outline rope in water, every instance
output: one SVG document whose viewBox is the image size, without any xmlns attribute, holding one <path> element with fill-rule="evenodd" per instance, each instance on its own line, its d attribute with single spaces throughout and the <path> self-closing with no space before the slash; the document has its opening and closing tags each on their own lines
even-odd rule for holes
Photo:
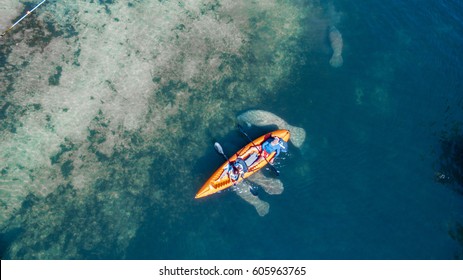
<svg viewBox="0 0 463 280">
<path fill-rule="evenodd" d="M 13 28 L 25 18 L 29 15 L 36 9 L 46 1 L 47 0 L 43 0 L 38 4 L 31 10 L 26 12 L 27 13 L 23 16 L 17 21 L 9 28 L 4 32 L 0 35 L 0 37 L 2 37 Z"/>
</svg>

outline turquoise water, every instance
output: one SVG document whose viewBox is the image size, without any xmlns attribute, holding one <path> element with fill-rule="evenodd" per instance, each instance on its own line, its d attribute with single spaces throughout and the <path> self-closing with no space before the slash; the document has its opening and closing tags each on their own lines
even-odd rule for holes
<svg viewBox="0 0 463 280">
<path fill-rule="evenodd" d="M 1 45 L 2 88 L 0 109 L 2 154 L 2 204 L 5 209 L 0 235 L 2 258 L 23 259 L 439 259 L 463 258 L 463 195 L 458 170 L 459 152 L 451 161 L 443 150 L 442 139 L 449 139 L 459 146 L 463 116 L 462 82 L 463 6 L 459 1 L 320 1 L 269 1 L 263 6 L 242 2 L 234 6 L 228 1 L 198 1 L 198 6 L 160 1 L 148 6 L 156 11 L 156 23 L 146 12 L 146 2 L 101 1 L 80 6 L 50 3 L 41 10 L 42 15 L 30 19 Z M 196 192 L 224 159 L 214 151 L 213 142 L 219 141 L 228 155 L 248 143 L 235 127 L 236 116 L 250 109 L 267 110 L 281 117 L 288 123 L 305 129 L 308 137 L 300 149 L 291 144 L 289 153 L 276 163 L 285 191 L 280 195 L 271 196 L 260 190 L 259 197 L 270 204 L 270 212 L 263 217 L 231 190 L 200 200 L 193 199 Z M 333 23 L 342 34 L 344 65 L 338 68 L 330 66 L 331 49 L 326 28 Z M 253 139 L 275 127 L 249 128 L 248 133 Z M 438 180 L 435 173 L 447 175 L 446 180 Z M 269 169 L 263 173 L 273 179 Z"/>
</svg>

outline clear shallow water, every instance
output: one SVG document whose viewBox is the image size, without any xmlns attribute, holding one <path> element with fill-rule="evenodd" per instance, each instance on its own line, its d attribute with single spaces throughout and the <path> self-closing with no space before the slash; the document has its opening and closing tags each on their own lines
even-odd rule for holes
<svg viewBox="0 0 463 280">
<path fill-rule="evenodd" d="M 86 106 L 83 115 L 90 119 L 89 126 L 83 126 L 82 138 L 60 129 L 60 121 L 55 122 L 57 133 L 50 133 L 59 149 L 53 149 L 27 173 L 57 187 L 46 196 L 29 196 L 9 222 L 4 222 L 2 238 L 3 258 L 211 259 L 451 259 L 461 254 L 461 245 L 451 235 L 463 221 L 463 196 L 434 179 L 439 161 L 441 135 L 462 120 L 462 59 L 459 53 L 463 39 L 463 8 L 458 1 L 436 1 L 432 5 L 416 1 L 370 1 L 360 4 L 349 1 L 334 1 L 331 6 L 323 1 L 309 8 L 308 2 L 297 2 L 308 11 L 321 10 L 313 16 L 296 16 L 287 30 L 278 29 L 279 18 L 275 15 L 261 25 L 239 26 L 253 35 L 244 38 L 254 42 L 244 58 L 221 64 L 232 69 L 228 73 L 221 67 L 208 69 L 218 77 L 215 83 L 208 83 L 212 76 L 198 77 L 194 64 L 173 53 L 174 66 L 163 68 L 158 77 L 146 77 L 156 85 L 145 84 L 141 78 L 136 87 L 130 83 L 128 92 L 147 91 L 146 98 L 153 111 L 163 108 L 167 118 L 148 116 L 146 126 L 136 121 L 143 118 L 138 112 L 145 110 L 137 98 L 131 99 L 122 85 L 126 76 L 96 76 L 93 86 L 107 85 L 110 95 L 93 96 L 111 105 Z M 250 108 L 265 109 L 306 130 L 308 139 L 300 150 L 294 148 L 278 165 L 285 188 L 283 195 L 271 196 L 261 191 L 260 198 L 270 203 L 270 214 L 259 218 L 254 208 L 229 191 L 201 200 L 193 200 L 195 192 L 223 160 L 213 149 L 213 142 L 218 140 L 229 154 L 248 143 L 233 126 L 236 115 Z M 119 69 L 134 69 L 143 65 L 148 73 L 159 67 L 161 54 L 150 56 L 150 52 L 166 53 L 161 43 L 151 49 L 138 47 L 134 37 L 125 41 L 143 54 L 135 60 L 127 59 Z M 331 54 L 325 26 L 336 23 L 344 38 L 344 66 L 334 69 L 328 63 Z M 42 108 L 30 107 L 29 115 L 48 115 L 66 122 L 53 108 L 66 106 L 72 112 L 76 103 L 93 99 L 74 100 L 68 104 L 57 104 L 40 94 L 40 98 L 24 97 L 28 104 L 41 104 Z M 77 64 L 85 64 L 96 73 L 102 69 L 91 63 L 90 57 L 110 64 L 112 59 L 101 54 L 89 55 L 82 46 Z M 3 143 L 21 143 L 22 129 L 18 126 L 16 135 L 2 134 Z M 102 4 L 101 13 L 108 7 L 114 16 L 120 17 L 118 2 Z M 82 95 L 82 89 L 68 76 L 70 90 L 64 94 Z M 87 79 L 86 67 L 62 70 Z M 186 42 L 198 43 L 202 37 L 215 38 L 210 34 L 185 37 Z M 179 92 L 194 93 L 188 105 L 182 103 Z M 21 112 L 11 115 L 11 108 L 6 119 L 9 124 L 21 119 Z M 184 13 L 169 12 L 163 24 L 167 24 Z M 75 52 L 55 45 L 50 48 L 75 57 Z M 248 22 L 259 23 L 260 7 L 253 7 L 254 19 Z M 46 127 L 46 123 L 34 125 L 23 121 L 28 130 Z M 22 72 L 24 77 L 34 70 L 26 69 L 6 69 L 12 73 Z M 77 13 L 77 22 L 98 23 Z M 221 51 L 230 54 L 242 54 L 238 47 Z M 267 130 L 259 129 L 248 133 L 255 138 Z M 24 104 L 15 99 L 4 97 L 19 108 Z M 131 106 L 124 107 L 119 95 L 129 99 Z M 290 37 L 284 33 L 302 27 L 303 35 L 295 31 Z M 238 13 L 227 13 L 235 22 L 239 21 Z M 182 19 L 187 28 L 198 22 Z M 56 69 L 51 58 L 43 57 L 44 61 Z M 80 34 L 75 43 L 88 44 Z M 48 154 L 58 163 L 48 166 Z M 156 126 L 162 133 L 153 133 L 148 126 Z M 43 91 L 53 93 L 53 87 L 47 84 Z M 65 16 L 61 22 L 77 24 Z M 179 74 L 179 69 L 191 69 L 183 76 Z M 59 35 L 55 42 L 58 46 L 65 35 Z M 66 135 L 70 140 L 61 142 L 59 135 Z M 142 63 L 154 59 L 152 68 Z M 242 70 L 252 77 L 239 77 Z M 115 41 L 111 48 L 121 53 Z M 287 56 L 287 60 L 278 60 L 279 54 Z M 132 116 L 121 121 L 119 115 Z M 254 90 L 256 83 L 266 85 Z M 173 37 L 161 37 L 168 43 Z M 214 48 L 204 48 L 205 55 Z M 57 6 L 58 11 L 69 7 Z M 201 108 L 209 108 L 203 115 Z"/>
</svg>

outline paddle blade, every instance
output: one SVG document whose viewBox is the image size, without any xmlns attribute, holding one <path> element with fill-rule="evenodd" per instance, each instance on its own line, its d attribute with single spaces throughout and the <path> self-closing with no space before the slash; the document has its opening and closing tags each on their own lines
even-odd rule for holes
<svg viewBox="0 0 463 280">
<path fill-rule="evenodd" d="M 214 145 L 215 150 L 219 153 L 222 154 L 224 154 L 223 150 L 221 146 L 218 142 L 215 142 Z"/>
</svg>

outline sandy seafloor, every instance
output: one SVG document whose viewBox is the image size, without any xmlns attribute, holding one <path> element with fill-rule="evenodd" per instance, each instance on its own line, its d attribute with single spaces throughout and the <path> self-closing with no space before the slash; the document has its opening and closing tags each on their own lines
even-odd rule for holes
<svg viewBox="0 0 463 280">
<path fill-rule="evenodd" d="M 446 259 L 463 258 L 463 105 L 462 84 L 463 6 L 459 0 L 418 1 L 276 0 L 121 1 L 87 1 L 52 0 L 45 3 L 0 40 L 0 258 L 5 259 Z M 224 159 L 213 150 L 213 143 L 218 140 L 229 154 L 248 143 L 236 128 L 236 116 L 250 109 L 269 110 L 291 124 L 306 129 L 307 138 L 300 150 L 290 144 L 290 152 L 276 160 L 284 190 L 281 195 L 258 194 L 260 199 L 269 203 L 270 212 L 263 217 L 231 190 L 200 200 L 193 200 L 197 190 Z M 0 29 L 1 33 L 35 4 L 27 1 L 0 0 Z M 327 29 L 334 24 L 343 37 L 343 66 L 334 69 L 329 63 L 332 53 Z M 249 135 L 254 138 L 275 127 L 249 128 Z M 273 176 L 267 169 L 263 174 Z"/>
</svg>

